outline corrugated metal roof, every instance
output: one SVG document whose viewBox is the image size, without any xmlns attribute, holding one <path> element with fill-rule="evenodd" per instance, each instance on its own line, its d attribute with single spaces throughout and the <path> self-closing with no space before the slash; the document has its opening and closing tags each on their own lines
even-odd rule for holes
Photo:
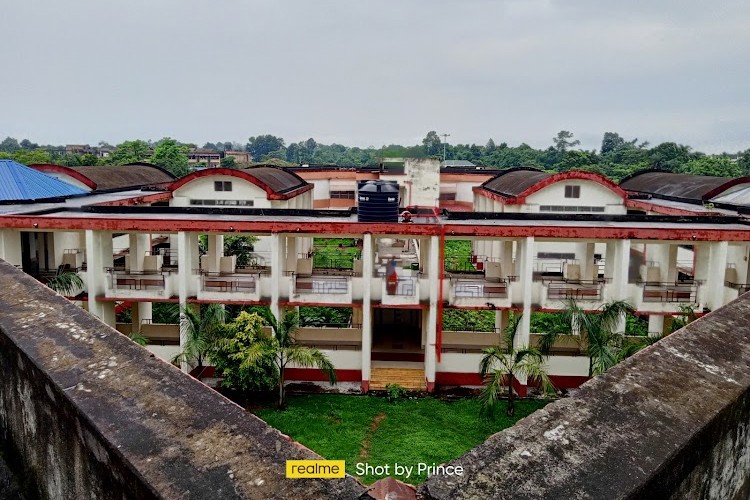
<svg viewBox="0 0 750 500">
<path fill-rule="evenodd" d="M 265 184 L 276 193 L 284 193 L 306 186 L 308 183 L 294 172 L 281 168 L 270 166 L 256 166 L 241 169 L 241 171 L 253 176 L 261 182 Z"/>
<path fill-rule="evenodd" d="M 12 160 L 0 160 L 0 201 L 34 200 L 63 197 L 85 194 L 85 191 L 48 175 L 25 166 Z"/>
<path fill-rule="evenodd" d="M 442 162 L 442 167 L 474 167 L 476 166 L 473 162 L 466 160 L 447 160 Z"/>
<path fill-rule="evenodd" d="M 741 185 L 735 189 L 731 189 L 724 192 L 717 196 L 713 197 L 710 201 L 716 203 L 722 203 L 743 206 L 750 206 L 750 186 L 746 185 Z"/>
<path fill-rule="evenodd" d="M 627 191 L 645 193 L 676 200 L 690 200 L 696 202 L 703 202 L 705 195 L 729 182 L 732 178 L 709 176 L 702 176 L 667 172 L 665 171 L 652 170 L 637 172 L 623 179 L 619 186 Z"/>
<path fill-rule="evenodd" d="M 532 186 L 553 174 L 547 173 L 531 167 L 519 167 L 503 171 L 491 179 L 482 184 L 481 187 L 487 190 L 506 197 L 514 197 L 519 195 Z"/>
</svg>

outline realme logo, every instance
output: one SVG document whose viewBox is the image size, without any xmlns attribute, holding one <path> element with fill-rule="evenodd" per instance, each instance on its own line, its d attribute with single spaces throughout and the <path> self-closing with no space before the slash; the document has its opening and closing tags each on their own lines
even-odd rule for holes
<svg viewBox="0 0 750 500">
<path fill-rule="evenodd" d="M 286 463 L 286 478 L 341 478 L 345 477 L 345 461 L 341 460 L 288 460 Z"/>
</svg>

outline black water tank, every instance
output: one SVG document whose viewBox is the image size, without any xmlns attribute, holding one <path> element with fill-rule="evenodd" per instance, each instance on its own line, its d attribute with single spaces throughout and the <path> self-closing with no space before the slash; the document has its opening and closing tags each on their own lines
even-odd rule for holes
<svg viewBox="0 0 750 500">
<path fill-rule="evenodd" d="M 369 181 L 360 182 L 358 189 L 358 222 L 398 222 L 399 216 L 399 187 L 396 181 L 373 180 Z"/>
</svg>

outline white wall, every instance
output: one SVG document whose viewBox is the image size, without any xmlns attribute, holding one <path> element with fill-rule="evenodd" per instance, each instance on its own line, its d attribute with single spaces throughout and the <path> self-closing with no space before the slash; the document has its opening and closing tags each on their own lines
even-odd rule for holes
<svg viewBox="0 0 750 500">
<path fill-rule="evenodd" d="M 211 176 L 199 178 L 189 182 L 175 191 L 171 203 L 172 206 L 190 206 L 190 200 L 196 199 L 205 200 L 253 200 L 253 208 L 271 208 L 272 204 L 267 198 L 267 193 L 261 188 L 252 183 L 236 177 L 220 175 L 213 175 Z M 214 191 L 214 182 L 217 181 L 225 181 L 232 182 L 232 191 Z"/>
<path fill-rule="evenodd" d="M 440 161 L 436 159 L 428 158 L 422 159 L 405 159 L 405 171 L 408 191 L 406 204 L 421 206 L 434 207 L 438 206 L 440 179 Z"/>
<path fill-rule="evenodd" d="M 596 182 L 585 180 L 575 180 L 571 179 L 556 182 L 532 194 L 526 198 L 527 211 L 539 212 L 539 205 L 583 206 L 606 207 L 605 213 L 626 214 L 626 209 L 623 204 L 623 200 L 619 195 L 608 188 Z M 565 186 L 580 186 L 580 198 L 565 198 Z"/>
</svg>

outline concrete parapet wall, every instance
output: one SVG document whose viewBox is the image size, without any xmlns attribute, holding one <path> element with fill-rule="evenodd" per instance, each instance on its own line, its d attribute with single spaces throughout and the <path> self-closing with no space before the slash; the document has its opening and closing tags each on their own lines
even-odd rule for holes
<svg viewBox="0 0 750 500">
<path fill-rule="evenodd" d="M 215 392 L 156 357 L 10 265 L 0 262 L 0 409 L 0 444 L 12 455 L 11 466 L 23 469 L 23 474 L 36 489 L 31 495 L 47 498 L 356 498 L 366 490 L 352 477 L 336 480 L 289 480 L 284 477 L 286 459 L 314 459 L 319 457 Z"/>
<path fill-rule="evenodd" d="M 427 499 L 493 498 L 680 498 L 744 499 L 750 496 L 750 309 L 750 294 L 702 318 L 585 384 L 574 395 L 551 404 L 521 421 L 513 427 L 490 437 L 487 441 L 450 464 L 464 466 L 464 476 L 434 476 L 421 486 L 420 493 Z"/>
</svg>

